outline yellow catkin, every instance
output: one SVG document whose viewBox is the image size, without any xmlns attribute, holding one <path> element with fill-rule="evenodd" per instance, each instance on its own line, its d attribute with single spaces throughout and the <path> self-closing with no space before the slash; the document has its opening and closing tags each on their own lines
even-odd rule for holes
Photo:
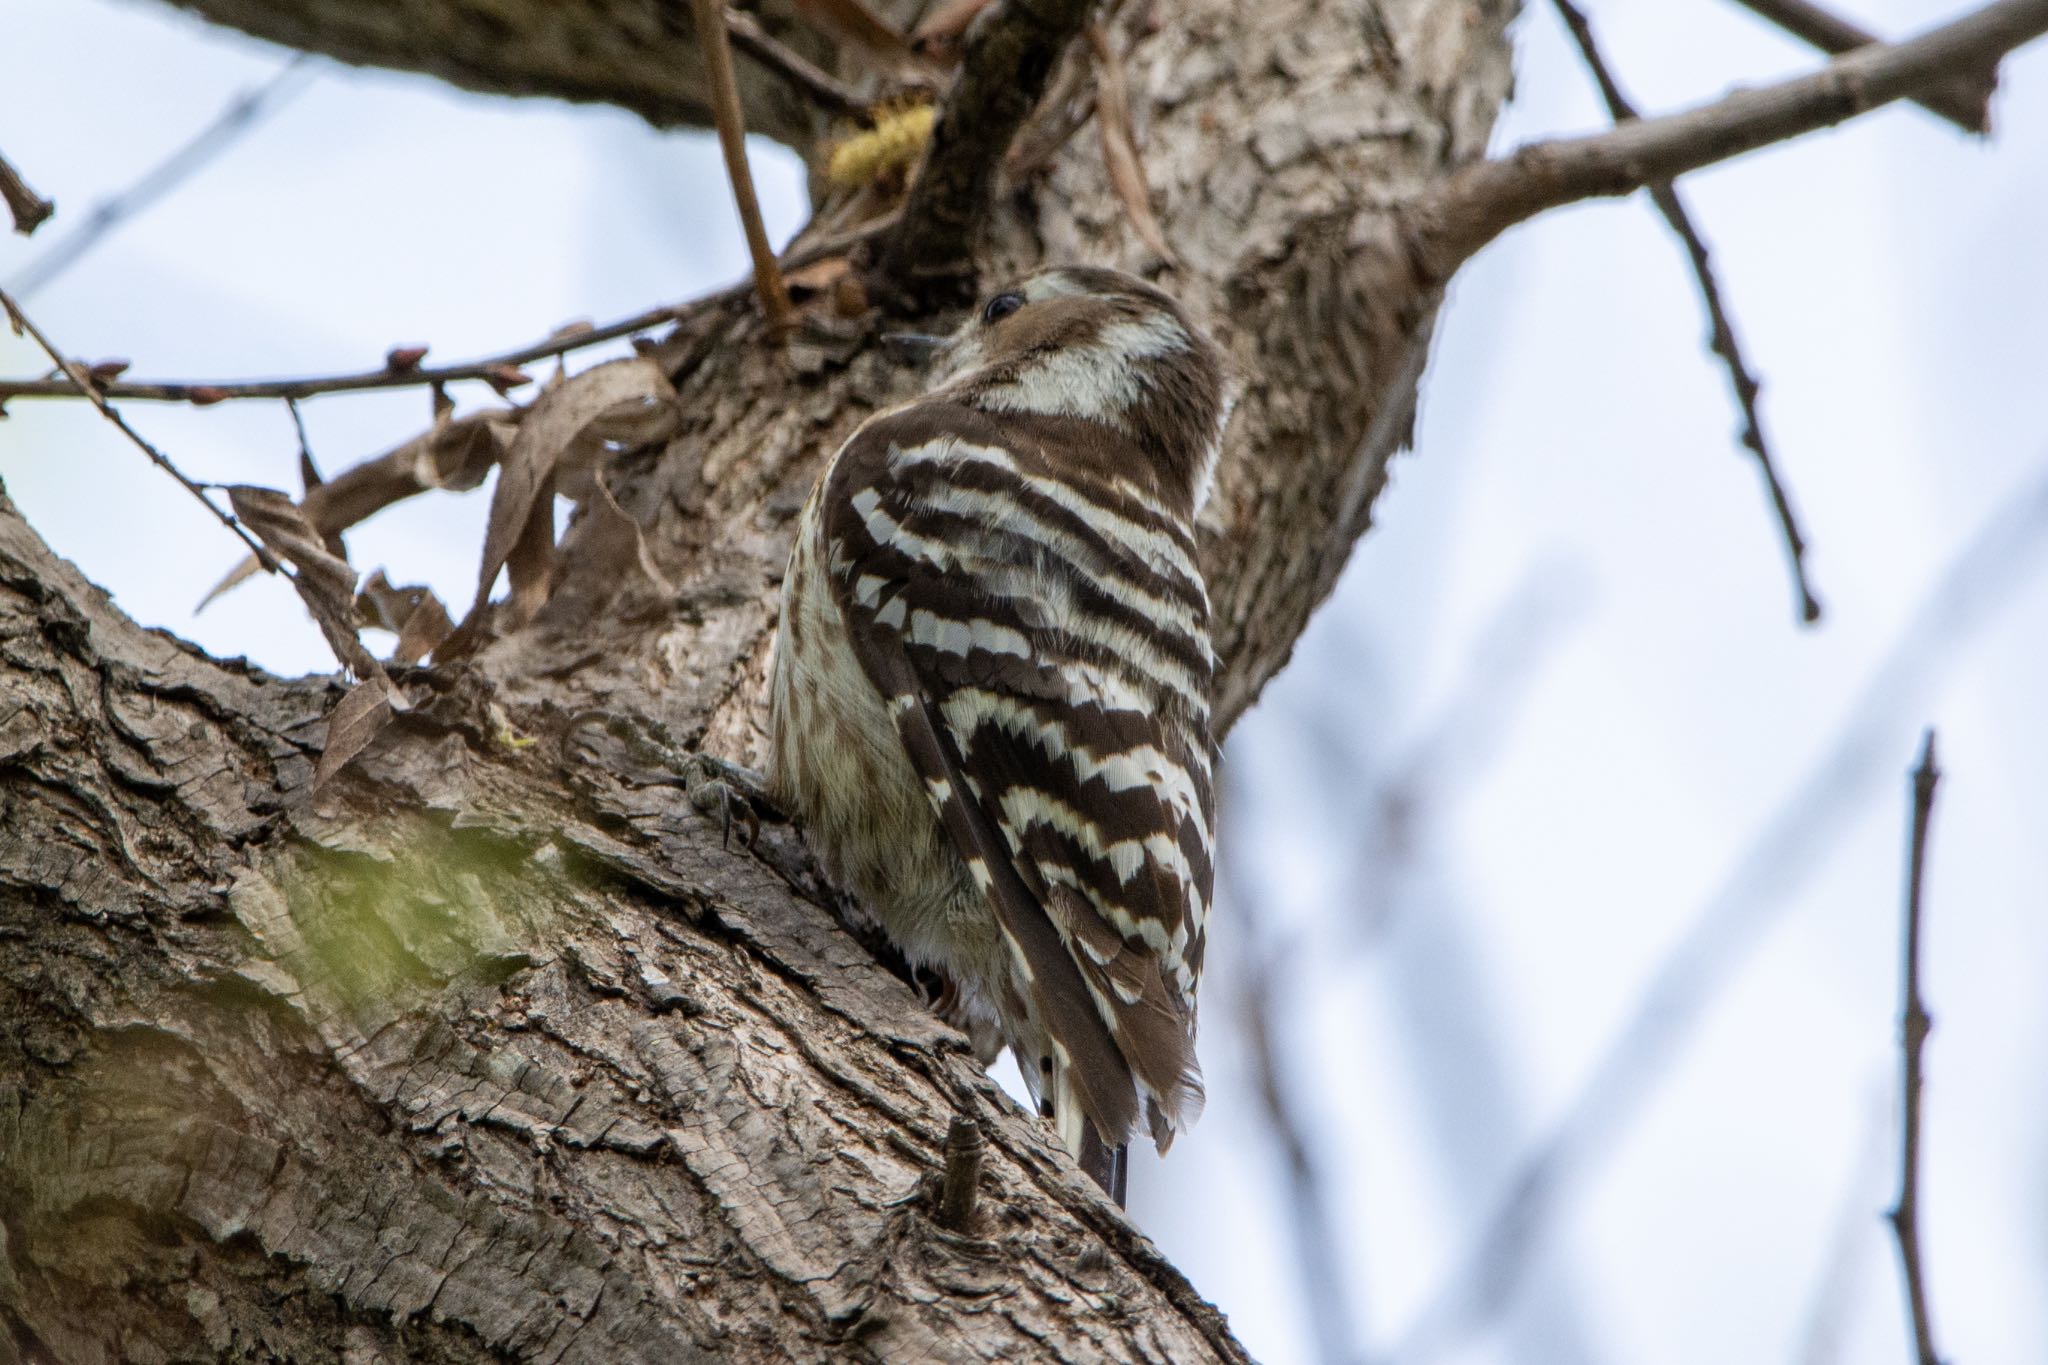
<svg viewBox="0 0 2048 1365">
<path fill-rule="evenodd" d="M 930 138 L 936 113 L 933 105 L 919 104 L 879 113 L 874 127 L 847 138 L 832 149 L 824 172 L 829 183 L 838 188 L 852 189 L 906 173 L 919 157 Z"/>
</svg>

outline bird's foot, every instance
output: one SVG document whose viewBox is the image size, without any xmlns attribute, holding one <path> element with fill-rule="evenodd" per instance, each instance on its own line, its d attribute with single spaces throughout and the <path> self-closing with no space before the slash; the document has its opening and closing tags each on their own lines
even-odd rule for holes
<svg viewBox="0 0 2048 1365">
<path fill-rule="evenodd" d="M 752 847 L 764 819 L 781 823 L 788 819 L 769 794 L 764 776 L 750 769 L 708 753 L 683 751 L 657 721 L 617 712 L 594 710 L 581 713 L 569 722 L 564 743 L 574 742 L 588 751 L 591 746 L 578 735 L 587 727 L 597 726 L 625 747 L 630 761 L 610 763 L 613 773 L 624 784 L 635 787 L 670 786 L 683 788 L 695 810 L 720 819 L 724 844 L 729 848 L 735 823 L 744 831 L 742 847 Z M 599 762 L 603 759 L 592 751 L 588 761 Z"/>
</svg>

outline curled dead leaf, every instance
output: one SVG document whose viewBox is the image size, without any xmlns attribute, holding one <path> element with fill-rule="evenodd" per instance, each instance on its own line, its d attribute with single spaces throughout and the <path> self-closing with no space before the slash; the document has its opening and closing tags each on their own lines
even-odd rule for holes
<svg viewBox="0 0 2048 1365">
<path fill-rule="evenodd" d="M 602 458 L 604 441 L 619 439 L 621 431 L 641 438 L 675 420 L 675 392 L 657 364 L 638 356 L 596 365 L 550 386 L 527 410 L 503 458 L 487 526 L 475 597 L 466 617 L 437 658 L 464 653 L 482 643 L 484 609 L 501 568 L 508 571 L 510 594 L 500 625 L 510 630 L 526 623 L 546 600 L 554 579 L 553 497 L 559 478 L 586 473 Z"/>
<path fill-rule="evenodd" d="M 508 409 L 492 409 L 462 418 L 439 420 L 430 430 L 387 453 L 357 465 L 307 490 L 301 509 L 330 552 L 336 548 L 329 540 L 398 501 L 432 489 L 463 491 L 479 486 L 510 442 L 518 414 Z M 247 580 L 260 567 L 252 556 L 234 567 L 199 603 L 200 610 L 230 589 Z"/>
<path fill-rule="evenodd" d="M 304 606 L 327 640 L 339 660 L 358 680 L 381 675 L 381 669 L 358 639 L 353 602 L 356 573 L 346 560 L 331 552 L 300 506 L 280 490 L 235 484 L 226 489 L 235 514 L 246 529 L 293 569 L 290 579 Z"/>
<path fill-rule="evenodd" d="M 409 709 L 403 693 L 379 670 L 366 676 L 346 693 L 328 716 L 328 736 L 315 767 L 313 785 L 318 790 L 365 749 L 389 723 L 395 712 Z"/>
</svg>

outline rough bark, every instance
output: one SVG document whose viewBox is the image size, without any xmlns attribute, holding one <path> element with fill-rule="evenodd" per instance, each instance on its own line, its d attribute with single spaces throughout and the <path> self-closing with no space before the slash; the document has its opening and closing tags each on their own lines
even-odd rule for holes
<svg viewBox="0 0 2048 1365">
<path fill-rule="evenodd" d="M 165 0 L 212 22 L 268 41 L 350 63 L 423 73 L 476 92 L 614 104 L 660 126 L 711 126 L 702 59 L 688 0 L 287 0 Z M 806 144 L 826 126 L 820 110 L 775 71 L 744 55 L 739 58 L 740 88 L 749 128 L 781 141 Z M 831 59 L 832 45 L 790 0 L 747 6 L 770 34 L 812 61 Z M 870 6 L 896 23 L 910 22 L 922 7 L 916 0 L 880 0 Z"/>
<path fill-rule="evenodd" d="M 745 303 L 700 317 L 662 349 L 687 415 L 667 447 L 627 458 L 611 476 L 671 591 L 618 575 L 616 557 L 572 530 L 552 599 L 533 622 L 463 666 L 406 678 L 417 706 L 320 795 L 309 782 L 337 685 L 274 680 L 135 627 L 0 508 L 0 1017 L 22 1022 L 0 1041 L 0 1360 L 299 1359 L 1240 1360 L 1219 1318 L 981 1073 L 955 1037 L 825 909 L 792 835 L 744 852 L 668 788 L 633 789 L 557 743 L 567 719 L 593 706 L 653 720 L 684 744 L 756 759 L 774 600 L 796 513 L 827 452 L 863 417 L 916 384 L 867 342 L 772 344 Z M 1278 668 L 1345 561 L 1408 429 L 1441 286 L 1410 261 L 1402 206 L 1480 150 L 1509 82 L 1505 4 L 1421 0 L 1358 6 L 1314 0 L 1192 0 L 1137 35 L 1124 61 L 1156 209 L 1181 266 L 1160 277 L 1224 338 L 1244 385 L 1203 541 L 1224 666 L 1218 712 L 1236 717 Z M 1146 265 L 1090 135 L 1004 198 L 980 254 L 985 275 L 1057 258 Z M 482 8 L 452 0 L 374 6 L 179 2 L 333 52 L 335 14 L 382 15 L 405 44 L 491 56 L 438 35 Z M 990 1136 L 977 1236 L 937 1228 L 926 1182 L 958 1113 L 975 1115 Z M 551 6 L 552 22 L 623 26 L 615 6 Z M 515 59 L 472 85 L 546 84 Z M 687 8 L 653 4 L 677 42 L 687 42 Z"/>
</svg>

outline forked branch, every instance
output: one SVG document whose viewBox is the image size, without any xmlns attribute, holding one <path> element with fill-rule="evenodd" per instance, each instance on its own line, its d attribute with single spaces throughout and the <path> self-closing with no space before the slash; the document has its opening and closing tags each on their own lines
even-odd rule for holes
<svg viewBox="0 0 2048 1365">
<path fill-rule="evenodd" d="M 1808 0 L 1738 0 L 1744 7 L 1829 55 L 1841 55 L 1881 41 L 1874 35 Z M 1989 69 L 1909 97 L 1923 108 L 1951 122 L 1966 132 L 1982 135 L 1990 131 L 1989 102 L 1997 83 L 1995 69 Z"/>
<path fill-rule="evenodd" d="M 1410 241 L 1415 266 L 1425 281 L 1439 283 L 1505 230 L 1550 209 L 1593 197 L 1618 196 L 1837 122 L 1967 75 L 1991 70 L 2005 54 L 2048 31 L 2048 0 L 1999 0 L 1909 41 L 1860 49 L 1809 75 L 1752 90 L 1741 90 L 1692 110 L 1628 124 L 1601 134 L 1529 143 L 1506 156 L 1475 162 L 1424 193 L 1411 208 Z"/>
</svg>

